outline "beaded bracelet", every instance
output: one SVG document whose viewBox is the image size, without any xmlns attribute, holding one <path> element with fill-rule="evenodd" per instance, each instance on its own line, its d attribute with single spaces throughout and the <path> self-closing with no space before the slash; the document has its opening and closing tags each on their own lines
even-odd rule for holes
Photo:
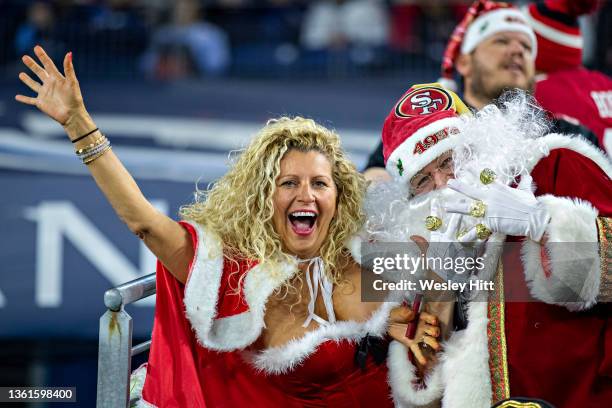
<svg viewBox="0 0 612 408">
<path fill-rule="evenodd" d="M 91 151 L 108 140 L 104 135 L 101 135 L 100 137 L 90 144 L 82 148 L 76 150 L 75 153 L 79 156 L 83 154 L 85 154 Z"/>
<path fill-rule="evenodd" d="M 81 152 L 82 153 L 77 152 L 77 156 L 83 161 L 84 161 L 91 157 L 96 155 L 105 149 L 109 146 L 110 146 L 110 142 L 108 139 L 104 138 L 101 143 L 97 144 L 95 147 L 85 150 L 87 151 Z"/>
<path fill-rule="evenodd" d="M 105 143 L 99 145 L 95 148 L 85 153 L 77 156 L 83 161 L 91 157 L 96 155 L 107 147 L 110 146 L 110 142 L 106 141 Z"/>
<path fill-rule="evenodd" d="M 79 158 L 82 159 L 97 153 L 98 152 L 107 144 L 110 142 L 107 140 L 103 140 L 102 142 L 91 148 L 89 148 L 85 150 L 79 151 L 76 153 Z"/>
<path fill-rule="evenodd" d="M 111 146 L 110 143 L 107 145 L 105 145 L 104 149 L 99 152 L 93 156 L 91 156 L 88 158 L 83 160 L 83 163 L 87 165 L 91 163 L 103 155 L 110 150 L 111 150 Z"/>
</svg>

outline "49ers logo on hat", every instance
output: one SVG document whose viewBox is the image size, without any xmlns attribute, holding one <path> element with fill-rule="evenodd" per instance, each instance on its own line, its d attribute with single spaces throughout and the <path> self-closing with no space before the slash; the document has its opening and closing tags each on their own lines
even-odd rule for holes
<svg viewBox="0 0 612 408">
<path fill-rule="evenodd" d="M 442 88 L 432 87 L 418 88 L 407 94 L 400 100 L 396 106 L 395 111 L 396 116 L 406 118 L 430 114 L 437 111 L 448 110 L 452 105 L 452 99 L 448 92 Z"/>
</svg>

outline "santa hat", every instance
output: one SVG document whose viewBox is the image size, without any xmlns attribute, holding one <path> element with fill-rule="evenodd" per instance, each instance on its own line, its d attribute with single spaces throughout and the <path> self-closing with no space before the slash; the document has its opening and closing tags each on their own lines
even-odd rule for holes
<svg viewBox="0 0 612 408">
<path fill-rule="evenodd" d="M 457 86 L 454 80 L 455 62 L 459 54 L 469 54 L 484 40 L 497 33 L 507 31 L 524 33 L 531 39 L 534 58 L 537 54 L 537 46 L 536 37 L 524 14 L 508 3 L 485 0 L 477 0 L 471 5 L 463 19 L 454 30 L 445 50 L 442 63 L 442 76 L 439 81 L 449 89 L 456 90 Z"/>
<path fill-rule="evenodd" d="M 547 0 L 543 2 L 530 4 L 525 10 L 525 14 L 529 23 L 535 32 L 538 43 L 539 53 L 535 61 L 536 69 L 546 72 L 582 66 L 582 58 L 583 40 L 578 22 L 578 16 L 593 12 L 597 6 L 597 0 Z"/>
<path fill-rule="evenodd" d="M 467 107 L 455 93 L 443 87 L 438 83 L 413 85 L 396 104 L 385 120 L 382 132 L 383 152 L 387 171 L 393 176 L 403 182 L 408 182 L 419 171 L 443 153 L 454 148 L 458 141 L 458 133 L 457 126 L 460 120 L 458 116 L 464 114 L 472 114 Z"/>
</svg>

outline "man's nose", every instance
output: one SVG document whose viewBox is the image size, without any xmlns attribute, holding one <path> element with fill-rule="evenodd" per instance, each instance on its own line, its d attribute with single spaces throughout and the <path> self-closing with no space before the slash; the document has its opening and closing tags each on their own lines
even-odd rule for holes
<svg viewBox="0 0 612 408">
<path fill-rule="evenodd" d="M 511 55 L 517 55 L 526 56 L 527 52 L 527 50 L 520 41 L 516 40 L 511 40 L 510 43 L 509 47 Z"/>
<path fill-rule="evenodd" d="M 453 176 L 444 172 L 438 171 L 436 171 L 432 174 L 436 191 L 438 189 L 440 189 L 445 188 L 449 179 Z"/>
</svg>

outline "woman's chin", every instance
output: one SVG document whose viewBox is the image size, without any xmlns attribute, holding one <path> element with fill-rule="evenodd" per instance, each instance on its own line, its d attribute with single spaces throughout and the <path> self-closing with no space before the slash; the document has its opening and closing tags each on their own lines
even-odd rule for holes
<svg viewBox="0 0 612 408">
<path fill-rule="evenodd" d="M 303 242 L 297 242 L 286 245 L 286 250 L 289 254 L 297 257 L 301 259 L 306 259 L 314 257 L 319 255 L 320 246 L 313 243 Z"/>
</svg>

